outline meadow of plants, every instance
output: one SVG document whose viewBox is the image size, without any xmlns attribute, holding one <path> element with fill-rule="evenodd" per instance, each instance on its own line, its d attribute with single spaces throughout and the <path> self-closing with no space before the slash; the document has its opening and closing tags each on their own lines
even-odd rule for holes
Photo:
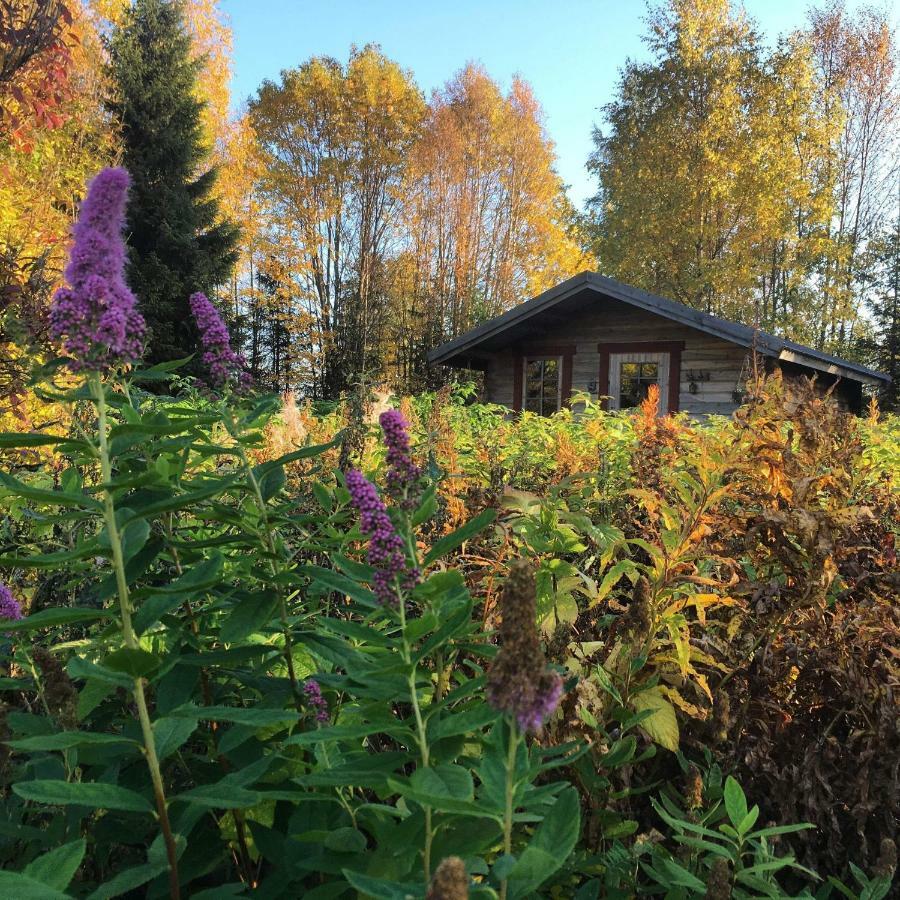
<svg viewBox="0 0 900 900">
<path fill-rule="evenodd" d="M 893 892 L 900 785 L 900 576 L 896 553 L 900 516 L 900 421 L 895 417 L 852 418 L 809 384 L 760 383 L 732 421 L 654 417 L 655 402 L 631 413 L 607 413 L 584 397 L 581 412 L 543 418 L 476 404 L 466 387 L 410 398 L 371 398 L 363 388 L 340 405 L 259 396 L 245 382 L 217 310 L 200 294 L 191 299 L 201 338 L 202 382 L 180 363 L 145 368 L 139 360 L 143 324 L 124 281 L 120 226 L 128 177 L 114 169 L 96 179 L 82 209 L 70 265 L 50 321 L 66 355 L 43 365 L 1 434 L 0 743 L 0 895 L 14 898 L 112 897 L 411 898 L 843 897 L 876 900 Z"/>
</svg>

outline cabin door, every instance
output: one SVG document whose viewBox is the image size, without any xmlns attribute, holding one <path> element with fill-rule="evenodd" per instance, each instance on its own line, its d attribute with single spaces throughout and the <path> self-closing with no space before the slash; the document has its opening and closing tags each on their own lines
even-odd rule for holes
<svg viewBox="0 0 900 900">
<path fill-rule="evenodd" d="M 667 399 L 669 394 L 670 354 L 666 352 L 655 352 L 637 351 L 609 353 L 609 408 L 615 410 L 636 407 L 646 398 L 651 385 L 658 385 L 660 402 L 657 409 L 657 415 L 665 414 Z"/>
</svg>

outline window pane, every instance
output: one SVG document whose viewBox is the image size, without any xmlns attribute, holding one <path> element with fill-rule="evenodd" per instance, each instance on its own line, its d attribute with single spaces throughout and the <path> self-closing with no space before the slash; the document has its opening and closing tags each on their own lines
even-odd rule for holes
<svg viewBox="0 0 900 900">
<path fill-rule="evenodd" d="M 561 367 L 558 358 L 548 358 L 544 359 L 528 359 L 525 364 L 524 409 L 543 415 L 550 415 L 558 411 Z"/>
<path fill-rule="evenodd" d="M 640 401 L 640 395 L 637 382 L 631 381 L 626 384 L 623 384 L 620 395 L 620 408 L 625 409 L 637 406 Z"/>
<path fill-rule="evenodd" d="M 658 384 L 659 370 L 659 364 L 655 362 L 622 362 L 620 366 L 620 408 L 625 409 L 637 406 L 646 398 L 650 384 Z"/>
</svg>

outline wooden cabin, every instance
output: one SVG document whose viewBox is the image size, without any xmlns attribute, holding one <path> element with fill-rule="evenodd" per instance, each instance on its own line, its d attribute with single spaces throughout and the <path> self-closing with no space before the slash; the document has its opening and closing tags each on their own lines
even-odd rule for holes
<svg viewBox="0 0 900 900">
<path fill-rule="evenodd" d="M 573 392 L 586 392 L 612 410 L 633 407 L 646 396 L 650 384 L 659 385 L 661 413 L 684 411 L 695 417 L 733 412 L 743 399 L 744 386 L 756 363 L 771 371 L 779 367 L 787 377 L 814 376 L 823 389 L 834 386 L 834 395 L 844 407 L 859 413 L 863 404 L 863 385 L 877 387 L 889 380 L 884 374 L 788 340 L 670 301 L 590 271 L 573 277 L 534 298 L 436 348 L 429 355 L 429 363 L 484 372 L 483 401 L 549 416 L 570 402 Z"/>
</svg>

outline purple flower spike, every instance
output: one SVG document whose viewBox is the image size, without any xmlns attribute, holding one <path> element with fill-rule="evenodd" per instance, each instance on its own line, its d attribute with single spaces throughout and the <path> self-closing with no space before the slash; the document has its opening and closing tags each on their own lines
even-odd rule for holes
<svg viewBox="0 0 900 900">
<path fill-rule="evenodd" d="M 404 551 L 404 542 L 397 532 L 375 487 L 358 470 L 352 469 L 346 473 L 345 480 L 353 504 L 360 513 L 360 528 L 369 539 L 367 560 L 374 567 L 373 590 L 381 604 L 394 605 L 399 601 L 397 586 L 404 590 L 412 589 L 418 581 L 420 574 L 417 569 L 408 567 Z"/>
<path fill-rule="evenodd" d="M 323 723 L 329 721 L 329 717 L 328 704 L 322 695 L 320 685 L 313 679 L 309 679 L 304 683 L 303 690 L 310 708 L 315 710 L 315 717 L 318 722 Z"/>
<path fill-rule="evenodd" d="M 196 292 L 189 297 L 190 306 L 200 334 L 201 345 L 204 352 L 202 358 L 209 370 L 212 382 L 216 386 L 221 386 L 231 381 L 241 384 L 246 383 L 245 360 L 231 349 L 229 332 L 217 309 L 202 292 Z"/>
<path fill-rule="evenodd" d="M 408 510 L 414 509 L 417 504 L 422 473 L 420 468 L 412 462 L 410 451 L 410 443 L 408 433 L 409 424 L 399 410 L 391 409 L 382 413 L 379 419 L 384 435 L 387 452 L 388 469 L 386 476 L 386 492 L 402 508 Z"/>
<path fill-rule="evenodd" d="M 136 300 L 125 281 L 126 250 L 122 236 L 130 177 L 123 168 L 106 168 L 90 182 L 73 231 L 73 245 L 64 275 L 68 285 L 55 292 L 50 311 L 50 327 L 52 338 L 63 341 L 64 350 L 72 357 L 71 368 L 76 371 L 105 371 L 116 365 L 135 362 L 142 354 L 146 323 L 136 307 Z"/>
<path fill-rule="evenodd" d="M 20 605 L 6 585 L 0 583 L 0 620 L 9 620 L 18 621 L 24 618 Z"/>
</svg>

